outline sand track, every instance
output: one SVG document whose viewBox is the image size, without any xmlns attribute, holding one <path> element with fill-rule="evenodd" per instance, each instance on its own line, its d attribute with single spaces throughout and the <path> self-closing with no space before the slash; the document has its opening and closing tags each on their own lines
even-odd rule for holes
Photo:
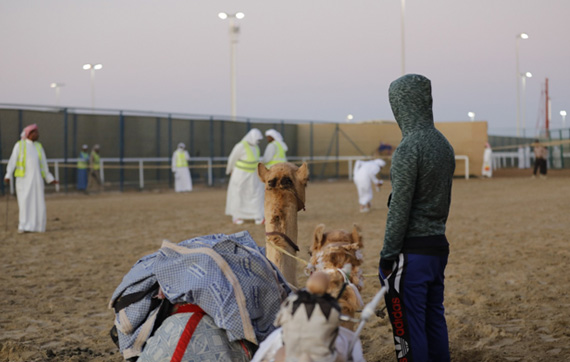
<svg viewBox="0 0 570 362">
<path fill-rule="evenodd" d="M 124 275 L 139 258 L 158 249 L 163 238 L 176 242 L 196 236 L 214 233 L 231 233 L 247 229 L 258 243 L 264 243 L 264 229 L 251 223 L 235 227 L 224 214 L 225 189 L 198 187 L 195 192 L 179 195 L 169 191 L 114 193 L 95 195 L 47 195 L 48 221 L 46 234 L 16 234 L 17 208 L 15 199 L 10 199 L 9 232 L 1 231 L 0 282 L 3 287 L 4 302 L 0 305 L 0 361 L 123 361 L 107 334 L 113 317 L 107 306 L 110 296 Z M 446 312 L 449 330 L 452 361 L 515 361 L 570 360 L 570 274 L 567 270 L 570 253 L 570 178 L 553 175 L 547 180 L 504 177 L 487 180 L 455 180 L 447 236 L 451 243 L 451 253 L 446 274 Z M 386 202 L 390 187 L 389 181 L 375 197 L 372 212 L 359 214 L 355 186 L 347 181 L 310 183 L 307 192 L 307 211 L 299 213 L 299 238 L 303 257 L 308 259 L 306 252 L 315 226 L 323 222 L 330 228 L 349 229 L 354 221 L 362 227 L 365 246 L 365 273 L 376 273 L 387 213 Z M 388 320 L 378 318 L 368 324 L 361 338 L 368 361 L 395 361 Z M 375 277 L 369 277 L 365 286 L 364 300 L 369 301 L 379 286 Z M 0 222 L 5 221 L 6 199 L 0 198 Z"/>
</svg>

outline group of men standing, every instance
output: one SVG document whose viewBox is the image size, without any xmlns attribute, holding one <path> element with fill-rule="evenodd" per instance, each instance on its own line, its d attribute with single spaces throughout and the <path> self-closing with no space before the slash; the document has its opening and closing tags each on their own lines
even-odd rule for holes
<svg viewBox="0 0 570 362">
<path fill-rule="evenodd" d="M 100 146 L 97 144 L 94 145 L 90 154 L 88 152 L 88 145 L 84 144 L 78 158 L 77 165 L 77 190 L 87 192 L 90 180 L 96 182 L 100 187 L 102 184 L 100 174 Z"/>
<path fill-rule="evenodd" d="M 269 168 L 275 164 L 287 161 L 286 154 L 288 148 L 279 132 L 273 129 L 267 130 L 265 134 L 268 144 L 262 157 L 260 155 L 259 143 L 263 138 L 261 131 L 253 127 L 243 138 L 240 142 L 236 144 L 230 153 L 226 169 L 226 174 L 230 175 L 229 184 L 227 194 L 225 214 L 232 217 L 232 222 L 239 225 L 244 223 L 244 220 L 252 220 L 259 225 L 264 223 L 264 185 L 257 176 L 257 166 L 259 162 L 264 163 Z"/>
</svg>

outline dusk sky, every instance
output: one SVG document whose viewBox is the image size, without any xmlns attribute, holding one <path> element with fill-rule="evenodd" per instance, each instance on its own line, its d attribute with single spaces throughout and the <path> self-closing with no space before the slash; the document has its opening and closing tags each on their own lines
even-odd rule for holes
<svg viewBox="0 0 570 362">
<path fill-rule="evenodd" d="M 289 0 L 285 1 L 223 0 L 25 0 L 0 0 L 0 103 L 55 106 L 55 90 L 49 87 L 52 82 L 64 83 L 60 96 L 60 106 L 89 108 L 91 104 L 90 72 L 82 69 L 83 63 L 102 63 L 104 68 L 95 72 L 95 108 L 103 108 L 230 116 L 230 54 L 228 21 L 219 19 L 218 12 L 244 12 L 237 50 L 237 116 L 242 117 L 345 122 L 348 114 L 354 114 L 354 121 L 394 120 L 388 101 L 388 84 L 401 75 L 401 0 Z M 489 121 L 490 134 L 514 134 L 516 127 L 516 35 L 522 32 L 528 33 L 529 39 L 519 41 L 520 72 L 530 71 L 534 76 L 526 81 L 526 123 L 528 135 L 533 135 L 543 105 L 539 103 L 545 78 L 549 77 L 552 106 L 552 128 L 561 128 L 560 110 L 570 110 L 570 0 L 406 0 L 405 25 L 405 73 L 421 73 L 432 80 L 435 121 L 469 121 L 468 111 L 476 112 L 475 119 Z"/>
</svg>

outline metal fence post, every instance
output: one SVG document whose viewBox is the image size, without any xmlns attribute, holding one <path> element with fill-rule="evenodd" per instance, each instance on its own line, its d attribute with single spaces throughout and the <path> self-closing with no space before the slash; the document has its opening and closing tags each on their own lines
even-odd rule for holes
<svg viewBox="0 0 570 362">
<path fill-rule="evenodd" d="M 169 162 L 169 166 L 172 162 L 172 134 L 172 115 L 168 113 L 168 148 Z M 172 186 L 173 180 L 173 174 L 172 172 L 168 172 L 169 176 L 169 188 L 171 184 Z"/>
<path fill-rule="evenodd" d="M 56 192 L 58 192 L 60 191 L 60 187 L 59 180 L 60 182 L 59 175 L 59 162 L 55 160 L 54 165 L 55 180 L 59 181 L 57 182 L 59 183 L 55 184 L 55 188 Z"/>
<path fill-rule="evenodd" d="M 160 156 L 160 129 L 161 121 L 160 117 L 157 117 L 156 120 L 155 136 L 156 152 L 156 157 L 159 158 Z M 160 168 L 157 166 L 160 166 L 160 162 L 156 162 L 157 169 L 156 170 L 156 180 L 160 182 Z"/>
<path fill-rule="evenodd" d="M 123 169 L 124 162 L 125 138 L 124 140 L 125 132 L 125 125 L 123 111 L 120 111 L 119 118 L 120 133 L 119 138 L 119 146 L 120 170 L 120 189 L 121 193 L 123 191 L 124 181 L 124 167 Z"/>
<path fill-rule="evenodd" d="M 67 165 L 68 155 L 68 109 L 64 107 L 63 111 L 64 119 L 63 118 L 64 126 L 64 159 L 64 179 L 65 191 L 67 194 L 68 188 L 68 169 Z"/>
<path fill-rule="evenodd" d="M 23 112 L 20 108 L 18 111 L 18 132 L 17 139 L 19 139 L 21 138 L 20 135 L 23 130 Z"/>
<path fill-rule="evenodd" d="M 144 175 L 143 164 L 143 160 L 139 160 L 139 188 L 141 192 L 144 188 Z"/>
<path fill-rule="evenodd" d="M 212 158 L 211 156 L 208 160 L 208 185 L 211 186 L 213 185 L 213 180 L 212 163 Z"/>
<path fill-rule="evenodd" d="M 190 139 L 189 148 L 190 156 L 195 156 L 194 137 L 195 132 L 194 131 L 194 121 L 192 118 L 190 121 Z"/>
<path fill-rule="evenodd" d="M 561 141 L 560 143 L 560 165 L 563 169 L 564 167 L 564 145 Z M 562 141 L 562 129 L 558 131 L 560 136 L 560 140 Z"/>
<path fill-rule="evenodd" d="M 336 123 L 335 135 L 336 139 L 336 177 L 338 180 L 339 176 L 339 132 L 340 132 L 338 123 Z"/>
<path fill-rule="evenodd" d="M 189 138 L 188 151 L 191 158 L 194 157 L 194 141 L 193 143 L 194 135 L 194 120 L 191 119 L 190 121 L 189 128 Z M 190 172 L 192 178 L 192 169 L 190 169 Z"/>
<path fill-rule="evenodd" d="M 209 151 L 210 163 L 211 161 L 215 155 L 214 154 L 214 122 L 213 117 L 210 117 L 209 124 L 209 134 L 210 138 L 209 147 Z M 213 179 L 209 181 L 210 186 L 213 184 Z M 211 168 L 209 168 L 209 173 L 211 173 Z M 214 176 L 209 176 L 210 178 Z"/>
<path fill-rule="evenodd" d="M 314 160 L 313 145 L 313 122 L 310 122 L 310 143 L 309 147 L 310 155 L 310 160 L 309 171 L 311 175 L 314 175 L 313 158 Z"/>
</svg>

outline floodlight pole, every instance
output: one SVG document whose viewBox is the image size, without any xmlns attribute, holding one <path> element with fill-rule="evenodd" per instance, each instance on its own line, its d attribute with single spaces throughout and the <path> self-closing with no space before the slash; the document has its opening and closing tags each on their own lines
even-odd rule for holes
<svg viewBox="0 0 570 362">
<path fill-rule="evenodd" d="M 243 19 L 245 15 L 241 12 L 230 14 L 222 12 L 218 14 L 218 17 L 223 20 L 228 19 L 229 21 L 230 52 L 230 80 L 231 102 L 231 114 L 232 120 L 236 119 L 237 112 L 236 107 L 237 102 L 236 100 L 237 96 L 236 65 L 236 52 L 240 28 L 235 22 L 236 19 Z"/>
</svg>

